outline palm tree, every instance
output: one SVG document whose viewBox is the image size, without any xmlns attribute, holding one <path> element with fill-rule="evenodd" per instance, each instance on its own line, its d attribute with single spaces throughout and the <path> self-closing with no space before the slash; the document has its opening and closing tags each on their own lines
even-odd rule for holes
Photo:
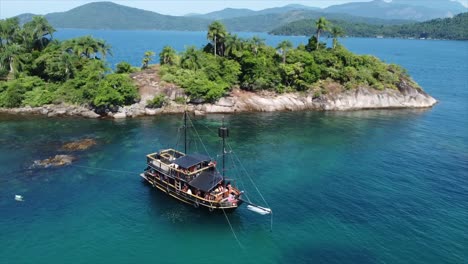
<svg viewBox="0 0 468 264">
<path fill-rule="evenodd" d="M 286 40 L 281 42 L 280 42 L 277 47 L 277 48 L 280 52 L 283 58 L 283 64 L 287 63 L 286 62 L 286 55 L 288 50 L 292 48 L 293 48 L 293 44 L 288 40 Z"/>
<path fill-rule="evenodd" d="M 343 29 L 341 27 L 335 26 L 331 28 L 331 34 L 333 38 L 333 49 L 337 48 L 338 40 L 339 37 L 343 37 L 345 33 Z"/>
<path fill-rule="evenodd" d="M 108 54 L 112 56 L 111 50 L 111 46 L 103 40 L 99 39 L 95 39 L 90 36 L 81 37 L 65 41 L 63 44 L 63 49 L 68 52 L 76 55 L 80 57 L 84 57 L 90 59 L 94 59 L 98 58 L 99 53 L 104 59 Z"/>
<path fill-rule="evenodd" d="M 112 56 L 111 46 L 104 40 L 100 39 L 97 39 L 96 42 L 96 48 L 97 46 L 96 52 L 101 54 L 104 60 L 108 54 Z"/>
<path fill-rule="evenodd" d="M 329 22 L 323 17 L 320 17 L 318 21 L 316 21 L 316 28 L 317 26 L 316 35 L 317 43 L 316 48 L 318 51 L 320 39 L 320 34 L 323 32 L 328 30 L 328 26 Z"/>
<path fill-rule="evenodd" d="M 33 45 L 33 48 L 37 48 L 39 50 L 43 50 L 46 45 L 51 41 L 53 37 L 53 33 L 55 30 L 43 16 L 34 16 L 32 20 L 24 25 L 24 29 L 29 37 Z M 48 35 L 51 38 L 47 38 Z"/>
<path fill-rule="evenodd" d="M 241 51 L 243 47 L 243 43 L 239 37 L 235 34 L 234 35 L 228 34 L 230 35 L 227 35 L 225 43 L 225 53 L 228 55 L 233 55 L 237 57 L 239 56 L 239 52 Z"/>
<path fill-rule="evenodd" d="M 227 31 L 225 27 L 222 23 L 218 21 L 214 21 L 214 22 L 210 24 L 208 28 L 207 39 L 211 41 L 214 47 L 214 55 L 223 55 L 224 53 L 224 44 L 225 38 L 227 34 Z"/>
<path fill-rule="evenodd" d="M 17 36 L 17 35 L 20 30 L 19 20 L 18 16 L 13 18 L 9 18 L 4 20 L 0 20 L 0 48 L 13 42 Z"/>
<path fill-rule="evenodd" d="M 22 53 L 25 49 L 23 47 L 16 43 L 12 43 L 3 47 L 1 54 L 0 52 L 0 67 L 3 68 L 9 67 L 9 73 L 13 75 L 14 75 L 16 70 L 20 67 L 22 63 L 20 59 L 19 58 Z"/>
<path fill-rule="evenodd" d="M 265 45 L 265 39 L 260 38 L 256 36 L 253 36 L 251 40 L 249 42 L 252 48 L 252 49 L 256 56 L 258 53 L 258 51 L 260 47 Z"/>
<path fill-rule="evenodd" d="M 150 61 L 151 63 L 152 59 L 152 57 L 156 54 L 152 51 L 147 51 L 144 53 L 144 57 L 142 61 L 142 67 L 140 68 L 145 69 L 148 67 Z"/>
<path fill-rule="evenodd" d="M 163 65 L 163 64 L 174 65 L 176 60 L 176 52 L 173 48 L 169 46 L 165 46 L 159 55 L 160 57 L 160 64 Z"/>
</svg>

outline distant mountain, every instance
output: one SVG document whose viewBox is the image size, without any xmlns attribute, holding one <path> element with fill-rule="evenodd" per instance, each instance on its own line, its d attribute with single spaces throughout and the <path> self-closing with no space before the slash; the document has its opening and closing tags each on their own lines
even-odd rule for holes
<svg viewBox="0 0 468 264">
<path fill-rule="evenodd" d="M 188 16 L 193 16 L 213 20 L 218 20 L 250 16 L 271 14 L 275 14 L 286 13 L 291 11 L 306 10 L 321 10 L 320 8 L 312 7 L 296 4 L 292 4 L 281 7 L 269 8 L 257 11 L 252 10 L 248 9 L 242 9 L 228 8 L 218 11 L 211 12 L 206 14 L 201 14 L 185 15 Z"/>
<path fill-rule="evenodd" d="M 148 29 L 171 30 L 199 30 L 206 29 L 209 23 L 207 20 L 193 17 L 183 17 L 163 15 L 157 13 L 120 5 L 110 2 L 95 2 L 80 6 L 65 12 L 53 13 L 44 15 L 52 25 L 57 28 L 80 28 L 103 29 Z"/>
<path fill-rule="evenodd" d="M 356 2 L 331 6 L 324 9 L 325 12 L 330 13 L 343 13 L 356 16 L 371 17 L 377 17 L 385 19 L 403 19 L 423 21 L 435 18 L 440 18 L 451 17 L 456 14 L 468 11 L 465 7 L 458 2 L 454 2 L 449 0 L 426 0 L 422 1 L 408 0 L 394 0 L 391 2 L 386 2 L 382 0 L 375 0 L 370 2 Z"/>
<path fill-rule="evenodd" d="M 206 14 L 200 14 L 190 15 L 192 16 L 206 19 L 215 20 L 227 19 L 237 17 L 247 16 L 252 15 L 256 13 L 257 12 L 249 9 L 241 9 L 227 8 L 222 10 L 218 11 L 211 12 Z"/>
<path fill-rule="evenodd" d="M 432 9 L 442 10 L 453 13 L 461 13 L 466 12 L 468 11 L 466 7 L 461 4 L 460 2 L 452 0 L 426 0 L 422 1 L 408 0 L 393 0 L 392 3 L 395 4 L 405 5 L 412 6 L 418 6 L 429 7 Z"/>
<path fill-rule="evenodd" d="M 319 12 L 311 10 L 295 10 L 284 13 L 272 13 L 248 16 L 221 20 L 229 30 L 234 31 L 268 32 L 282 25 L 288 24 L 288 23 L 302 19 L 317 19 L 323 16 L 329 19 L 338 19 L 347 21 L 350 23 L 363 23 L 383 25 L 388 25 L 409 23 L 415 21 L 403 20 L 388 20 L 373 18 L 358 17 L 345 14 L 336 14 Z"/>
<path fill-rule="evenodd" d="M 452 18 L 436 19 L 424 22 L 399 25 L 375 25 L 363 23 L 351 23 L 341 20 L 329 20 L 334 25 L 343 28 L 347 36 L 362 37 L 374 37 L 379 36 L 386 37 L 409 38 L 422 38 L 464 40 L 468 40 L 468 13 L 462 13 Z M 273 30 L 269 33 L 276 35 L 303 35 L 310 36 L 314 34 L 316 30 L 315 25 L 315 21 L 311 19 L 304 19 L 289 23 Z M 323 34 L 328 36 L 328 33 Z"/>
<path fill-rule="evenodd" d="M 36 16 L 35 14 L 29 13 L 25 13 L 23 14 L 22 14 L 18 16 L 17 16 L 19 20 L 20 25 L 22 25 L 27 22 L 31 21 L 34 16 Z"/>
<path fill-rule="evenodd" d="M 271 8 L 259 11 L 232 9 L 226 9 L 199 16 L 170 16 L 120 5 L 110 2 L 94 2 L 70 10 L 66 12 L 54 13 L 44 15 L 55 28 L 78 28 L 101 29 L 129 29 L 174 30 L 186 30 L 193 31 L 206 30 L 209 24 L 214 20 L 220 19 L 227 27 L 231 31 L 244 31 L 267 32 L 287 23 L 301 19 L 316 19 L 322 16 L 325 16 L 330 19 L 340 19 L 355 23 L 384 24 L 399 24 L 411 22 L 404 20 L 386 20 L 374 18 L 368 18 L 360 17 L 344 14 L 328 14 L 314 10 L 313 8 L 297 5 L 292 5 L 276 8 Z M 26 22 L 32 18 L 33 14 L 24 14 L 19 16 L 22 21 Z M 239 17 L 231 17 L 243 14 L 249 14 L 250 15 Z M 207 16 L 212 18 L 205 18 Z"/>
</svg>

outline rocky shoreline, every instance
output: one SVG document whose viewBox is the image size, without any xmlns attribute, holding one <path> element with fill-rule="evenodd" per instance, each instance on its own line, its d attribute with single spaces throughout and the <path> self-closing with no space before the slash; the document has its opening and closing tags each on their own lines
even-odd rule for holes
<svg viewBox="0 0 468 264">
<path fill-rule="evenodd" d="M 210 113 L 262 112 L 311 110 L 320 111 L 341 111 L 365 109 L 418 108 L 429 108 L 436 104 L 436 100 L 421 89 L 414 87 L 402 79 L 398 86 L 398 90 L 394 89 L 377 90 L 369 87 L 361 87 L 351 90 L 344 90 L 341 86 L 328 88 L 326 94 L 318 95 L 312 92 L 278 94 L 271 92 L 256 93 L 235 89 L 227 96 L 220 99 L 215 103 L 206 103 L 198 104 L 188 103 L 187 105 L 175 102 L 183 93 L 183 89 L 170 85 L 162 84 L 158 81 L 147 81 L 151 79 L 134 76 L 140 90 L 151 91 L 147 94 L 141 94 L 141 101 L 135 104 L 118 108 L 116 112 L 109 112 L 99 115 L 92 109 L 81 106 L 64 104 L 56 105 L 47 105 L 39 107 L 0 108 L 0 113 L 19 114 L 38 114 L 50 117 L 61 116 L 76 116 L 88 118 L 101 118 L 106 117 L 120 119 L 129 117 L 150 116 L 169 113 L 180 113 L 186 110 L 199 115 Z M 160 108 L 154 109 L 146 107 L 146 100 L 157 94 L 164 94 L 168 100 L 167 104 Z"/>
</svg>

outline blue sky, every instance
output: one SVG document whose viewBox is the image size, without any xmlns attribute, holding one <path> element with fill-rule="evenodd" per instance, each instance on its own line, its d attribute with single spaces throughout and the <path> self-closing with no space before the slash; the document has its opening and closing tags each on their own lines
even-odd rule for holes
<svg viewBox="0 0 468 264">
<path fill-rule="evenodd" d="M 311 0 L 307 1 L 301 0 L 292 1 L 286 0 L 239 0 L 235 1 L 211 0 L 206 0 L 202 1 L 198 0 L 131 0 L 123 1 L 117 0 L 112 2 L 124 5 L 152 11 L 164 14 L 177 15 L 183 15 L 189 13 L 204 13 L 219 10 L 227 7 L 238 8 L 247 8 L 257 10 L 272 7 L 282 6 L 295 3 L 309 6 L 322 7 L 349 2 L 363 2 L 371 0 Z M 66 11 L 75 7 L 91 2 L 98 2 L 95 0 L 27 0 L 0 0 L 0 18 L 11 17 L 23 13 L 46 14 L 46 13 Z M 457 0 L 467 6 L 468 6 L 468 0 Z"/>
</svg>

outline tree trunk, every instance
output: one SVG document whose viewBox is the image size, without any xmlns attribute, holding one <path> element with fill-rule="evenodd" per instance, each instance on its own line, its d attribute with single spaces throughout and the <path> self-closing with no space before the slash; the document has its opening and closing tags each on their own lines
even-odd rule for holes
<svg viewBox="0 0 468 264">
<path fill-rule="evenodd" d="M 14 58 L 12 57 L 10 57 L 9 61 L 10 71 L 8 71 L 12 74 L 14 74 L 14 67 L 13 62 L 14 64 Z"/>
<path fill-rule="evenodd" d="M 319 44 L 320 30 L 317 30 L 317 37 L 316 50 L 320 49 L 319 48 Z"/>
<path fill-rule="evenodd" d="M 217 38 L 215 34 L 214 39 L 214 55 L 216 58 L 217 49 L 216 51 L 217 43 Z"/>
</svg>

